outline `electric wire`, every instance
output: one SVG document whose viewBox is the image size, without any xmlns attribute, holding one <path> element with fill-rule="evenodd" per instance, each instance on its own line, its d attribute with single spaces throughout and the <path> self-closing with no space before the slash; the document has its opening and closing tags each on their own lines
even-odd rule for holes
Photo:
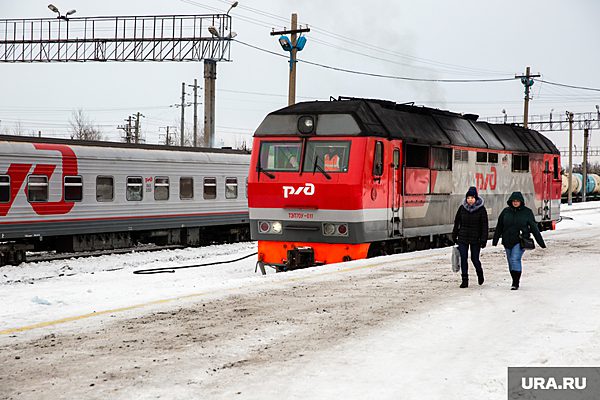
<svg viewBox="0 0 600 400">
<path fill-rule="evenodd" d="M 449 83 L 495 82 L 514 81 L 514 77 L 500 78 L 470 79 L 447 79 L 425 78 L 408 77 L 402 76 L 380 74 L 347 69 L 314 62 L 302 59 L 298 59 L 295 61 L 327 69 L 359 75 L 391 79 L 410 81 L 426 82 Z M 288 58 L 287 56 L 244 42 L 238 39 L 233 39 L 233 41 L 254 49 L 280 57 Z"/>
<path fill-rule="evenodd" d="M 173 273 L 177 270 L 182 269 L 193 268 L 216 265 L 231 263 L 243 260 L 258 254 L 259 253 L 255 252 L 236 259 L 223 261 L 214 262 L 199 264 L 181 266 L 173 267 L 165 267 L 149 269 L 136 270 L 132 273 L 138 275 L 143 275 L 163 273 Z"/>
</svg>

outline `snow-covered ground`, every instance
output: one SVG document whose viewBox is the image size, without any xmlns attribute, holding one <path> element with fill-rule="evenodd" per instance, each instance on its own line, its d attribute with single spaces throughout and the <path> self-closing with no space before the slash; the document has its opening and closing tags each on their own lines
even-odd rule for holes
<svg viewBox="0 0 600 400">
<path fill-rule="evenodd" d="M 0 398 L 40 398 L 44 397 L 85 398 L 226 398 L 269 399 L 290 398 L 411 399 L 506 398 L 507 366 L 599 365 L 600 357 L 600 272 L 600 205 L 578 204 L 561 208 L 564 218 L 555 231 L 543 233 L 549 248 L 525 253 L 522 287 L 517 293 L 509 290 L 509 275 L 501 246 L 483 249 L 482 257 L 487 281 L 481 288 L 472 282 L 468 289 L 458 289 L 459 276 L 450 272 L 448 248 L 378 258 L 266 276 L 255 275 L 253 258 L 230 264 L 180 270 L 173 274 L 134 275 L 133 270 L 203 263 L 237 258 L 256 251 L 256 244 L 250 243 L 37 263 L 0 269 L 0 373 Z M 52 373 L 44 378 L 46 366 Z M 92 353 L 93 361 L 83 355 Z"/>
</svg>

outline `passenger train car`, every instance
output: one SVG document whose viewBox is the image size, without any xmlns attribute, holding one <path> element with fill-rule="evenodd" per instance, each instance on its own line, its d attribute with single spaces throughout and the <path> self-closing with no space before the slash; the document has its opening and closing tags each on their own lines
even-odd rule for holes
<svg viewBox="0 0 600 400">
<path fill-rule="evenodd" d="M 198 149 L 157 146 L 5 136 L 0 136 L 0 265 L 8 263 L 17 264 L 25 259 L 25 250 L 43 250 L 76 251 L 121 248 L 140 242 L 193 245 L 220 240 L 248 239 L 247 176 L 250 155 L 245 152 L 217 149 Z"/>
<path fill-rule="evenodd" d="M 249 178 L 249 204 L 251 235 L 258 243 L 258 260 L 261 267 L 266 264 L 281 270 L 364 258 L 376 255 L 449 245 L 455 213 L 469 186 L 476 186 L 485 201 L 492 231 L 511 191 L 521 191 L 542 229 L 553 229 L 560 212 L 561 184 L 559 151 L 548 139 L 535 131 L 509 125 L 496 125 L 478 121 L 475 115 L 463 115 L 440 110 L 380 100 L 342 98 L 332 101 L 299 103 L 269 114 L 255 131 Z"/>
</svg>

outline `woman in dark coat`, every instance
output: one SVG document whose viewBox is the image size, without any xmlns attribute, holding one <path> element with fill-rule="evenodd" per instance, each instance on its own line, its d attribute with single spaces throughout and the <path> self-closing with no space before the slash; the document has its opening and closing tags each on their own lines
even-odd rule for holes
<svg viewBox="0 0 600 400">
<path fill-rule="evenodd" d="M 479 285 L 483 284 L 484 280 L 483 270 L 479 258 L 480 250 L 486 246 L 488 235 L 488 218 L 483 199 L 479 197 L 475 187 L 470 187 L 463 202 L 457 211 L 455 218 L 453 233 L 453 240 L 458 246 L 461 257 L 461 265 L 462 281 L 460 288 L 468 288 L 468 253 L 469 247 L 471 252 L 471 259 L 476 271 Z"/>
<path fill-rule="evenodd" d="M 512 279 L 511 290 L 518 290 L 522 271 L 522 266 L 521 259 L 524 252 L 520 242 L 521 237 L 529 239 L 531 232 L 540 247 L 545 248 L 546 246 L 540 232 L 532 210 L 525 206 L 525 201 L 521 192 L 513 192 L 507 202 L 508 207 L 504 208 L 499 217 L 492 243 L 495 247 L 502 236 L 502 243 L 505 248 L 510 272 Z"/>
</svg>

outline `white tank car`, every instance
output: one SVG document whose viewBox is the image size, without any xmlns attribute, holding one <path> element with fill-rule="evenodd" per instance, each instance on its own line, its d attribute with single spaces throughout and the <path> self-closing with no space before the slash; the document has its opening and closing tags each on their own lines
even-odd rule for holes
<svg viewBox="0 0 600 400">
<path fill-rule="evenodd" d="M 248 214 L 246 186 L 249 162 L 249 153 L 233 150 L 178 148 L 149 145 L 138 145 L 0 136 L 0 263 L 17 263 L 23 260 L 25 249 L 52 249 L 74 251 L 127 247 L 139 241 L 173 244 L 195 245 L 218 240 L 235 240 L 248 238 Z"/>
</svg>

